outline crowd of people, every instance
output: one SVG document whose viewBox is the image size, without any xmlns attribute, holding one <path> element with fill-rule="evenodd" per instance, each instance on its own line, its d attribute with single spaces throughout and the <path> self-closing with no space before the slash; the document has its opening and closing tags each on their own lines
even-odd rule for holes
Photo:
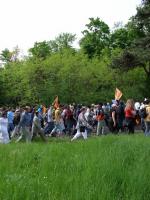
<svg viewBox="0 0 150 200">
<path fill-rule="evenodd" d="M 110 103 L 100 103 L 96 105 L 94 104 L 87 106 L 73 104 L 71 105 L 57 105 L 57 108 L 53 105 L 47 108 L 42 105 L 38 107 L 31 107 L 29 106 L 13 108 L 0 108 L 0 143 L 8 143 L 12 140 L 16 142 L 23 141 L 30 142 L 35 140 L 35 138 L 40 136 L 43 141 L 46 142 L 48 141 L 48 137 L 53 137 L 70 136 L 72 142 L 81 136 L 85 139 L 89 136 L 93 134 L 98 136 L 102 135 L 106 135 L 110 133 L 114 134 L 125 133 L 134 134 L 135 128 L 136 125 L 141 127 L 146 136 L 150 136 L 150 101 L 146 98 L 142 103 L 138 102 L 134 103 L 133 99 L 129 99 L 126 103 L 120 100 L 114 100 Z"/>
</svg>

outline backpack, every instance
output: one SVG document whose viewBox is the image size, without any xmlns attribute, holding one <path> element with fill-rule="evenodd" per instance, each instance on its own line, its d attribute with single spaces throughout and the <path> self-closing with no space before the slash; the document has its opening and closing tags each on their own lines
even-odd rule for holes
<svg viewBox="0 0 150 200">
<path fill-rule="evenodd" d="M 20 113 L 18 112 L 19 113 L 15 112 L 14 115 L 13 123 L 15 126 L 19 124 L 20 120 Z"/>
<path fill-rule="evenodd" d="M 99 121 L 104 120 L 105 119 L 104 110 L 102 109 L 98 109 L 96 112 L 96 120 Z"/>
<path fill-rule="evenodd" d="M 67 109 L 65 118 L 68 119 L 72 119 L 73 118 L 73 114 L 71 110 L 69 109 Z"/>
</svg>

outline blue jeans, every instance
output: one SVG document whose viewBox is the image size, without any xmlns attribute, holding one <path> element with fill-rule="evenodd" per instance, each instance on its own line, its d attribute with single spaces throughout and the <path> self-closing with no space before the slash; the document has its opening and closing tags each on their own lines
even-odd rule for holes
<svg viewBox="0 0 150 200">
<path fill-rule="evenodd" d="M 52 131 L 51 130 L 51 134 L 57 132 L 61 133 L 62 132 L 62 128 L 61 124 L 57 122 L 54 127 Z"/>
<path fill-rule="evenodd" d="M 86 127 L 87 135 L 90 136 L 92 132 L 92 129 Z"/>
<path fill-rule="evenodd" d="M 11 133 L 14 129 L 14 124 L 12 123 L 8 123 L 8 127 L 9 139 L 11 137 Z"/>
<path fill-rule="evenodd" d="M 97 128 L 97 135 L 102 134 L 102 135 L 105 134 L 105 129 L 106 125 L 105 120 L 100 120 L 102 121 L 98 121 Z"/>
<path fill-rule="evenodd" d="M 149 121 L 145 121 L 145 128 L 146 126 L 145 132 L 145 136 L 150 136 L 150 122 Z"/>
<path fill-rule="evenodd" d="M 54 126 L 54 122 L 48 122 L 45 127 L 44 129 L 44 133 L 47 134 L 51 132 L 53 130 Z"/>
</svg>

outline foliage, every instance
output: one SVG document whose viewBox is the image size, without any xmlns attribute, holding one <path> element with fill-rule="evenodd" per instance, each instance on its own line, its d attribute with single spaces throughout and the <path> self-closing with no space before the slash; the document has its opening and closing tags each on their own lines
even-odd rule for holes
<svg viewBox="0 0 150 200">
<path fill-rule="evenodd" d="M 53 40 L 49 41 L 49 45 L 52 51 L 53 52 L 57 52 L 61 51 L 65 49 L 73 49 L 72 45 L 76 38 L 76 35 L 75 34 L 67 33 L 61 33 L 63 34 L 59 34 L 55 39 L 56 40 Z"/>
<path fill-rule="evenodd" d="M 124 27 L 120 28 L 119 28 L 115 30 L 115 31 L 111 33 L 110 40 L 110 45 L 112 49 L 117 48 L 119 48 L 124 49 L 130 46 L 131 44 L 131 43 L 135 37 L 134 38 L 134 34 L 130 34 L 132 33 L 126 28 Z"/>
<path fill-rule="evenodd" d="M 50 41 L 36 42 L 33 47 L 29 49 L 29 56 L 23 60 L 19 60 L 19 53 L 20 51 L 17 46 L 13 51 L 6 49 L 2 51 L 0 59 L 4 62 L 4 67 L 0 69 L 0 83 L 1 87 L 0 92 L 0 105 L 12 105 L 12 106 L 28 104 L 36 104 L 43 103 L 47 105 L 47 106 L 53 102 L 54 96 L 58 95 L 61 103 L 81 103 L 86 104 L 110 101 L 114 98 L 114 91 L 117 86 L 123 93 L 123 99 L 132 98 L 139 100 L 143 99 L 143 97 L 149 97 L 150 77 L 150 27 L 149 23 L 150 11 L 150 3 L 148 0 L 144 0 L 142 4 L 137 10 L 137 14 L 131 18 L 125 26 L 120 25 L 111 33 L 107 24 L 99 19 L 90 18 L 90 22 L 86 24 L 86 28 L 83 32 L 83 37 L 80 41 L 80 49 L 76 50 L 72 45 L 76 38 L 75 34 L 67 33 L 61 33 L 55 39 Z"/>
<path fill-rule="evenodd" d="M 19 49 L 17 45 L 13 50 L 14 51 L 11 51 L 8 49 L 7 48 L 3 50 L 2 51 L 0 55 L 0 60 L 5 63 L 8 64 L 12 62 L 14 62 L 18 61 L 18 58 L 20 50 Z"/>
<path fill-rule="evenodd" d="M 102 53 L 103 59 L 100 60 L 96 58 L 89 60 L 85 55 L 80 52 L 72 53 L 72 50 L 68 51 L 59 52 L 52 54 L 44 60 L 34 59 L 36 60 L 29 60 L 16 63 L 13 63 L 1 70 L 0 75 L 1 79 L 4 83 L 2 88 L 1 86 L 1 105 L 16 105 L 33 104 L 31 105 L 42 103 L 49 105 L 53 100 L 54 96 L 58 95 L 61 103 L 73 103 L 73 102 L 86 104 L 93 103 L 97 103 L 100 101 L 104 102 L 109 101 L 114 98 L 114 91 L 117 86 L 123 91 L 125 97 L 124 100 L 126 100 L 126 96 L 129 97 L 137 97 L 137 93 L 139 99 L 143 98 L 142 88 L 143 89 L 145 82 L 143 71 L 139 68 L 137 74 L 135 70 L 127 73 L 120 73 L 119 71 L 113 70 L 108 66 L 111 61 L 109 52 L 106 48 Z M 129 90 L 129 84 L 133 86 Z M 138 84 L 139 81 L 142 85 Z"/>
<path fill-rule="evenodd" d="M 135 38 L 132 42 L 129 48 L 127 48 L 121 56 L 113 60 L 114 63 L 115 61 L 115 66 L 120 67 L 124 69 L 131 69 L 138 66 L 143 67 L 144 70 L 148 79 L 150 79 L 150 33 L 150 22 L 149 24 L 150 18 L 150 2 L 148 1 L 143 1 L 143 4 L 137 9 L 137 13 L 132 19 L 132 20 L 129 25 L 131 31 L 131 27 L 133 28 L 133 32 L 137 34 Z M 114 66 L 114 64 L 111 65 Z"/>
<path fill-rule="evenodd" d="M 95 18 L 89 18 L 90 21 L 89 24 L 86 24 L 87 29 L 82 32 L 83 36 L 83 37 L 80 42 L 81 50 L 82 48 L 86 55 L 87 54 L 89 58 L 93 58 L 95 56 L 100 56 L 102 51 L 105 47 L 109 46 L 109 35 L 110 31 L 108 25 L 104 22 L 99 19 L 100 18 L 93 19 Z"/>
<path fill-rule="evenodd" d="M 48 42 L 44 41 L 42 42 L 35 42 L 34 47 L 33 47 L 29 49 L 29 54 L 30 52 L 31 56 L 35 57 L 33 58 L 36 59 L 34 58 L 45 59 L 49 54 L 50 56 L 50 50 L 51 50 L 48 44 Z"/>
</svg>

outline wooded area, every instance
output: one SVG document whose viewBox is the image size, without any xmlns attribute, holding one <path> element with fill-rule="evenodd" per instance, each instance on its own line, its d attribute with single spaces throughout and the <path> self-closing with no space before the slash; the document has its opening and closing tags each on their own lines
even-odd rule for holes
<svg viewBox="0 0 150 200">
<path fill-rule="evenodd" d="M 137 14 L 131 18 L 125 26 L 120 23 L 116 24 L 114 29 L 110 30 L 109 26 L 98 18 L 89 18 L 89 22 L 86 26 L 85 30 L 82 31 L 83 36 L 79 43 L 81 48 L 77 49 L 73 48 L 73 43 L 76 39 L 76 35 L 69 33 L 62 33 L 55 38 L 55 40 L 39 42 L 36 42 L 33 47 L 29 49 L 29 55 L 22 59 L 19 59 L 19 49 L 16 47 L 13 52 L 5 48 L 0 55 L 0 59 L 4 64 L 4 66 L 0 68 L 0 105 L 13 105 L 36 104 L 42 103 L 48 105 L 53 102 L 54 96 L 58 95 L 61 102 L 64 103 L 86 103 L 84 104 L 94 103 L 102 101 L 106 102 L 114 98 L 114 91 L 117 86 L 122 91 L 124 100 L 128 98 L 133 98 L 136 100 L 143 100 L 144 97 L 149 97 L 150 83 L 150 0 L 143 0 L 141 4 L 137 9 Z"/>
</svg>

